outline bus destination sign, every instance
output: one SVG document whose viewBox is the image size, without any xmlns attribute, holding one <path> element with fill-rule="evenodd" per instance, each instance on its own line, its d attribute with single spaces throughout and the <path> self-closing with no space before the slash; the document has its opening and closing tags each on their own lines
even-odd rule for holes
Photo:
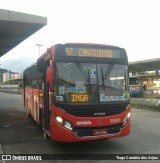
<svg viewBox="0 0 160 163">
<path fill-rule="evenodd" d="M 90 48 L 67 48 L 65 49 L 66 55 L 67 56 L 71 56 L 84 57 L 88 57 L 103 58 L 113 58 L 113 50 L 104 49 L 100 49 L 92 48 L 94 49 Z"/>
</svg>

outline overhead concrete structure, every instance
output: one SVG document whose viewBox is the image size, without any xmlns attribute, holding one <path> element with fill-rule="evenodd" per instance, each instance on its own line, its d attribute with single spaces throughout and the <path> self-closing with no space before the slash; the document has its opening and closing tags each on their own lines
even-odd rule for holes
<svg viewBox="0 0 160 163">
<path fill-rule="evenodd" d="M 36 32 L 47 24 L 47 18 L 45 17 L 37 16 L 23 13 L 0 9 L 0 57 L 8 52 L 16 46 L 34 33 Z"/>
<path fill-rule="evenodd" d="M 160 70 L 160 58 L 156 58 L 158 59 L 152 59 L 140 61 L 130 62 L 129 65 L 129 71 L 132 72 L 138 72 L 147 71 Z"/>
</svg>

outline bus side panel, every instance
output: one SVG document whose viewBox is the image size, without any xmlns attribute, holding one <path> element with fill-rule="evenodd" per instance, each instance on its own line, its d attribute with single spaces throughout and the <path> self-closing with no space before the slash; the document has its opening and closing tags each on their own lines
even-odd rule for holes
<svg viewBox="0 0 160 163">
<path fill-rule="evenodd" d="M 40 107 L 42 110 L 43 106 L 43 99 L 39 99 L 38 93 L 39 95 L 39 91 L 38 89 L 26 88 L 25 89 L 25 107 L 28 112 L 39 125 L 41 121 L 40 118 Z"/>
<path fill-rule="evenodd" d="M 31 106 L 32 102 L 32 95 L 31 91 L 32 93 L 32 88 L 28 87 L 26 87 L 25 90 L 25 107 L 28 113 L 31 115 L 31 114 L 32 104 Z"/>
<path fill-rule="evenodd" d="M 33 101 L 34 99 L 33 104 L 33 108 L 32 106 L 33 112 L 33 118 L 38 124 L 39 118 L 39 100 L 38 96 L 39 90 L 37 89 L 33 89 Z"/>
</svg>

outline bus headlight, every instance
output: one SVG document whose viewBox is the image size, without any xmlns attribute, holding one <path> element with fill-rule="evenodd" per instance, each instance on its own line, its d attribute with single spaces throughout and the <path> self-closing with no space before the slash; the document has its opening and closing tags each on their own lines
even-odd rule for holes
<svg viewBox="0 0 160 163">
<path fill-rule="evenodd" d="M 63 123 L 63 118 L 59 117 L 61 116 L 56 116 L 56 121 L 62 125 Z"/>
<path fill-rule="evenodd" d="M 128 119 L 129 119 L 131 114 L 130 111 L 127 115 Z"/>
<path fill-rule="evenodd" d="M 68 121 L 63 119 L 63 118 L 57 115 L 55 115 L 55 118 L 58 123 L 64 127 L 70 130 L 73 130 L 71 122 Z"/>
<path fill-rule="evenodd" d="M 124 127 L 129 120 L 130 116 L 130 111 L 124 119 L 123 121 L 123 125 Z"/>
</svg>

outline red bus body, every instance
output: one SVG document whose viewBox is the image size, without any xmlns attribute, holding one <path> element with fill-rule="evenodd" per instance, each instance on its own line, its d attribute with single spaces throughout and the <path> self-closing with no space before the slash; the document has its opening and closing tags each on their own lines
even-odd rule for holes
<svg viewBox="0 0 160 163">
<path fill-rule="evenodd" d="M 111 93 L 111 96 L 105 95 L 112 89 L 105 86 L 102 88 L 107 92 L 101 95 L 100 81 L 104 78 L 105 84 L 109 78 L 112 83 L 116 82 L 116 78 L 114 78 L 110 75 L 113 70 L 113 65 L 109 64 L 108 68 L 105 67 L 105 63 L 101 64 L 101 59 L 106 59 L 106 61 L 115 56 L 120 58 L 117 54 L 117 52 L 111 53 L 111 57 L 108 57 L 110 52 L 101 50 L 102 51 L 93 51 L 86 49 L 98 46 L 98 48 L 105 47 L 113 49 L 119 48 L 105 45 L 85 44 L 69 44 L 68 54 L 72 46 L 77 48 L 83 48 L 88 50 L 81 50 L 81 56 L 79 57 L 79 62 L 81 62 L 81 57 L 85 57 L 83 61 L 84 65 L 83 67 L 78 65 L 77 72 L 82 76 L 81 80 L 77 79 L 76 83 L 77 85 L 69 86 L 62 86 L 59 84 L 55 84 L 58 79 L 57 75 L 60 77 L 61 65 L 61 61 L 65 67 L 75 63 L 77 56 L 73 56 L 74 60 L 70 62 L 63 59 L 58 60 L 55 55 L 60 54 L 60 56 L 63 52 L 58 53 L 61 48 L 58 49 L 56 45 L 47 50 L 47 52 L 40 57 L 35 64 L 27 68 L 24 72 L 24 80 L 23 82 L 24 86 L 23 90 L 24 94 L 24 105 L 28 114 L 40 125 L 41 125 L 45 135 L 46 134 L 53 140 L 65 142 L 72 142 L 96 140 L 112 138 L 125 136 L 129 134 L 131 125 L 130 118 L 131 107 L 129 101 L 127 79 L 128 81 L 127 71 L 125 75 L 125 83 L 126 90 L 120 95 L 116 88 L 112 90 L 116 92 L 115 94 Z M 89 101 L 95 89 L 96 86 L 98 97 L 91 102 Z M 92 53 L 96 56 L 93 60 L 94 64 L 88 64 L 93 57 Z M 102 71 L 102 67 L 110 76 L 110 78 Z M 117 82 L 119 82 L 124 78 L 120 76 Z M 71 77 L 73 77 L 68 75 L 68 85 Z M 128 65 L 128 61 L 126 58 L 126 68 Z M 82 77 L 86 77 L 86 80 L 82 81 Z M 68 47 L 68 44 L 59 46 L 61 47 L 66 46 Z M 116 75 L 116 70 L 114 70 L 113 75 Z M 88 92 L 92 92 L 91 94 L 87 95 Z M 67 100 L 69 94 L 69 103 Z M 86 58 L 89 60 L 85 63 Z M 100 60 L 96 63 L 97 58 Z M 56 65 L 57 61 L 60 65 Z M 59 93 L 56 95 L 55 95 L 57 91 Z M 67 74 L 70 71 L 66 71 Z M 78 84 L 82 85 L 78 87 Z M 87 71 L 88 73 L 88 79 L 87 76 Z M 80 91 L 76 90 L 80 89 Z M 76 102 L 72 101 L 76 100 Z"/>
</svg>

